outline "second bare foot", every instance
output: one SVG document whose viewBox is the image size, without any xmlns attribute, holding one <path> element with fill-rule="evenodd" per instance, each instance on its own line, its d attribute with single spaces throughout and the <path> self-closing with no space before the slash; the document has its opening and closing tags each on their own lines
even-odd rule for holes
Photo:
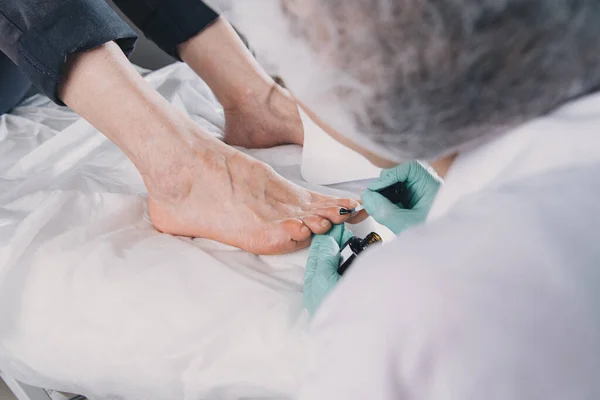
<svg viewBox="0 0 600 400">
<path fill-rule="evenodd" d="M 234 107 L 225 108 L 225 139 L 226 143 L 247 148 L 267 148 L 287 144 L 295 144 L 302 145 L 304 140 L 304 134 L 302 122 L 295 102 L 288 92 L 274 83 L 270 88 L 252 91 L 252 94 L 238 101 Z"/>
</svg>

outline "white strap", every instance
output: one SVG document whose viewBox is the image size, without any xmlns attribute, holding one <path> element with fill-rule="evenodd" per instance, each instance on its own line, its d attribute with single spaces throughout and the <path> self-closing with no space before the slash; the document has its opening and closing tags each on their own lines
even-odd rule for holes
<svg viewBox="0 0 600 400">
<path fill-rule="evenodd" d="M 374 166 L 364 157 L 353 150 L 346 147 L 331 137 L 311 120 L 309 116 L 299 107 L 299 112 L 304 128 L 304 143 L 301 170 L 302 177 L 308 182 L 313 184 L 326 185 L 375 178 L 379 176 L 381 169 Z"/>
</svg>

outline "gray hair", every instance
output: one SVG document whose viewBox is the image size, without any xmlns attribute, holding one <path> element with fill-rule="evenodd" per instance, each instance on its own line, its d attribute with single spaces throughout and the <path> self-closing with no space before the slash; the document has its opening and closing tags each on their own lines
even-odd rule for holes
<svg viewBox="0 0 600 400">
<path fill-rule="evenodd" d="M 318 56 L 370 89 L 362 92 L 351 88 L 337 88 L 346 96 L 361 97 L 348 103 L 361 131 L 369 136 L 371 141 L 390 149 L 404 158 L 432 159 L 460 149 L 469 143 L 503 132 L 517 125 L 547 113 L 567 101 L 594 91 L 600 83 L 600 1 L 596 0 L 283 0 L 282 4 L 295 32 L 304 37 Z"/>
</svg>

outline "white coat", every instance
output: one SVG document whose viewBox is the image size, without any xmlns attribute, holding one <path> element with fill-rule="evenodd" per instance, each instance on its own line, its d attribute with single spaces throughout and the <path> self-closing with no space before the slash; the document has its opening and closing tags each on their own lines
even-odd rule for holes
<svg viewBox="0 0 600 400">
<path fill-rule="evenodd" d="M 362 255 L 323 304 L 313 321 L 310 372 L 300 398 L 306 400 L 600 400 L 600 181 L 600 93 L 576 101 L 474 149 L 460 154 L 451 168 L 431 210 L 427 223 L 402 233 L 396 241 Z"/>
</svg>

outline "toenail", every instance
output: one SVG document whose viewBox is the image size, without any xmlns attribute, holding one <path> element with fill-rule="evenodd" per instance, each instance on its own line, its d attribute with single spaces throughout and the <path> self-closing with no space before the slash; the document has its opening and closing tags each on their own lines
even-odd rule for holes
<svg viewBox="0 0 600 400">
<path fill-rule="evenodd" d="M 301 228 L 301 232 L 303 233 L 307 233 L 309 230 L 310 229 L 306 226 L 304 226 Z"/>
<path fill-rule="evenodd" d="M 321 222 L 321 226 L 324 227 L 328 227 L 330 223 L 329 222 L 328 220 L 322 220 Z"/>
</svg>

